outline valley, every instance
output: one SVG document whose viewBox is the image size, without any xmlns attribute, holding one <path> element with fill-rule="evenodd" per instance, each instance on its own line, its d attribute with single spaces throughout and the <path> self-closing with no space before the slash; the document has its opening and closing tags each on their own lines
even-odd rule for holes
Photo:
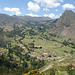
<svg viewBox="0 0 75 75">
<path fill-rule="evenodd" d="M 75 71 L 74 68 L 75 70 L 75 43 L 74 38 L 75 40 L 74 34 L 75 36 L 74 31 L 75 31 L 74 29 L 72 30 L 72 25 L 74 28 L 75 22 L 73 21 L 71 21 L 71 19 L 67 18 L 68 17 L 71 16 L 71 18 L 73 13 L 74 16 L 73 17 L 74 20 L 75 13 L 74 13 L 71 11 L 65 11 L 62 16 L 58 19 L 51 19 L 47 17 L 41 17 L 40 19 L 36 17 L 22 16 L 11 16 L 4 14 L 0 14 L 0 48 L 0 67 L 1 73 L 0 75 L 30 75 L 27 73 L 37 72 L 41 74 L 39 75 L 53 75 L 50 73 L 55 73 L 55 75 L 69 75 L 69 68 L 71 68 L 71 70 L 70 72 L 74 75 Z M 70 16 L 66 15 L 67 20 L 70 20 L 70 22 L 69 24 L 63 20 L 63 16 L 67 14 Z M 65 30 L 68 32 L 67 29 L 68 29 L 71 28 L 72 32 L 72 34 L 70 33 L 66 34 L 68 33 L 65 34 Z M 72 13 L 71 15 L 69 14 L 71 13 Z M 62 21 L 62 22 L 60 21 L 61 19 Z M 71 23 L 71 26 L 69 25 Z M 64 22 L 65 24 L 63 24 Z M 64 33 L 65 35 L 64 37 Z M 72 68 L 73 66 L 73 70 Z"/>
</svg>

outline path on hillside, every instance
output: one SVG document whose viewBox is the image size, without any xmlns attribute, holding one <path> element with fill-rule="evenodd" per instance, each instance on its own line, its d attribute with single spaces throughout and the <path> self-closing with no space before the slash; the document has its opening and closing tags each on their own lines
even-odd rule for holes
<svg viewBox="0 0 75 75">
<path fill-rule="evenodd" d="M 44 72 L 44 71 L 48 70 L 48 69 L 53 67 L 53 64 L 49 64 L 49 65 L 45 67 L 45 68 L 40 71 L 40 72 Z"/>
<path fill-rule="evenodd" d="M 48 69 L 53 67 L 53 62 L 51 65 L 51 63 L 48 65 L 39 72 L 43 72 L 47 70 L 48 70 Z M 59 62 L 63 61 L 65 58 L 61 59 L 57 61 L 56 62 L 56 63 Z"/>
</svg>

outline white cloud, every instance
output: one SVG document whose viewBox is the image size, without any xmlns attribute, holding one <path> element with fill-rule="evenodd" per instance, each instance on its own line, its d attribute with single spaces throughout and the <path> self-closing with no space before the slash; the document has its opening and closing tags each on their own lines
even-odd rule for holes
<svg viewBox="0 0 75 75">
<path fill-rule="evenodd" d="M 49 15 L 50 18 L 55 18 L 55 14 L 52 13 L 50 14 Z"/>
<path fill-rule="evenodd" d="M 54 11 L 59 11 L 57 9 Z"/>
<path fill-rule="evenodd" d="M 46 14 L 42 15 L 45 17 L 48 17 L 48 15 Z"/>
<path fill-rule="evenodd" d="M 4 10 L 7 11 L 8 11 L 16 15 L 20 15 L 21 13 L 19 8 L 13 8 L 5 7 Z"/>
<path fill-rule="evenodd" d="M 33 17 L 37 17 L 39 16 L 31 13 L 26 15 Z"/>
<path fill-rule="evenodd" d="M 37 4 L 30 1 L 29 3 L 28 1 L 28 10 L 33 10 L 31 11 L 38 12 L 40 10 L 40 6 Z"/>
<path fill-rule="evenodd" d="M 62 16 L 62 14 L 58 15 L 61 16 Z"/>
<path fill-rule="evenodd" d="M 43 8 L 43 11 L 47 11 L 46 12 L 50 10 L 47 8 Z"/>
<path fill-rule="evenodd" d="M 62 5 L 63 10 L 64 9 L 69 8 L 70 9 L 74 9 L 75 7 L 74 5 L 70 4 L 66 4 Z"/>
<path fill-rule="evenodd" d="M 59 16 L 52 13 L 48 15 L 49 14 L 46 14 L 42 15 L 45 17 L 49 17 L 53 19 L 59 18 L 60 16 L 59 14 Z"/>
<path fill-rule="evenodd" d="M 41 3 L 41 6 L 48 8 L 51 8 L 60 6 L 60 2 L 63 2 L 63 0 L 33 0 L 37 3 Z"/>
<path fill-rule="evenodd" d="M 0 10 L 1 12 L 1 8 Z"/>
</svg>

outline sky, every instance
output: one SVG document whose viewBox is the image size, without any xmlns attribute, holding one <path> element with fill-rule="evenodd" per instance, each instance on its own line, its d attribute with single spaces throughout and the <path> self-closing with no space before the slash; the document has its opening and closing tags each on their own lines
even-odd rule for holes
<svg viewBox="0 0 75 75">
<path fill-rule="evenodd" d="M 11 16 L 13 15 L 22 16 L 26 15 L 28 16 L 37 17 L 41 17 L 39 16 L 43 17 L 41 16 L 47 17 L 54 18 L 52 19 L 57 18 L 59 18 L 65 10 L 73 10 L 71 11 L 75 12 L 75 0 L 0 0 L 0 13 L 7 14 Z"/>
</svg>

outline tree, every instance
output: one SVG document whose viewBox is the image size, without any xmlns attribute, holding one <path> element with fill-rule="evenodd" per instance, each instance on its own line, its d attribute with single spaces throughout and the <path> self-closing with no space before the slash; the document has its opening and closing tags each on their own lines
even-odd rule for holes
<svg viewBox="0 0 75 75">
<path fill-rule="evenodd" d="M 32 48 L 34 48 L 34 43 L 29 43 L 29 47 Z"/>
<path fill-rule="evenodd" d="M 68 65 L 67 69 L 68 67 L 67 71 L 69 75 L 75 75 L 75 66 L 71 64 L 69 65 Z"/>
<path fill-rule="evenodd" d="M 28 67 L 28 65 L 26 61 L 24 61 L 22 65 L 24 68 Z"/>
<path fill-rule="evenodd" d="M 73 54 L 73 50 L 71 50 L 70 53 Z"/>
<path fill-rule="evenodd" d="M 37 69 L 33 70 L 32 70 L 25 74 L 23 75 L 47 75 L 44 73 L 42 73 Z"/>
<path fill-rule="evenodd" d="M 51 70 L 50 68 L 50 75 L 55 75 L 55 74 L 57 70 L 56 68 L 52 68 Z"/>
</svg>

